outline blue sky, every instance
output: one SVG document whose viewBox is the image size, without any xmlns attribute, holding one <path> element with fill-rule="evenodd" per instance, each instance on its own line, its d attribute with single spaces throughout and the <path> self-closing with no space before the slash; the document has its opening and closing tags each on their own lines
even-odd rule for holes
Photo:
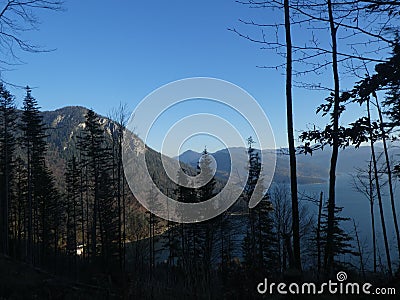
<svg viewBox="0 0 400 300">
<path fill-rule="evenodd" d="M 275 135 L 276 147 L 286 147 L 285 82 L 281 70 L 256 68 L 257 65 L 274 65 L 282 62 L 282 58 L 274 53 L 260 49 L 260 45 L 253 44 L 239 37 L 226 28 L 236 28 L 243 31 L 250 30 L 241 24 L 238 19 L 273 21 L 281 18 L 281 12 L 258 9 L 250 9 L 232 0 L 204 1 L 170 0 L 137 1 L 121 0 L 116 1 L 92 0 L 79 1 L 65 0 L 65 12 L 41 12 L 37 14 L 41 21 L 40 30 L 27 33 L 26 37 L 39 45 L 49 48 L 56 48 L 55 52 L 36 54 L 22 53 L 18 55 L 27 63 L 6 74 L 6 79 L 11 82 L 34 87 L 33 93 L 43 110 L 51 110 L 69 105 L 79 105 L 94 109 L 98 113 L 106 115 L 121 102 L 126 103 L 131 110 L 149 93 L 167 83 L 188 77 L 214 77 L 229 81 L 243 88 L 256 99 L 269 119 Z M 304 129 L 311 123 L 323 124 L 327 120 L 315 115 L 315 109 L 327 94 L 326 92 L 313 92 L 294 88 L 294 111 L 296 130 Z M 169 114 L 162 126 L 181 116 L 183 111 L 194 112 L 194 105 Z M 325 75 L 315 76 L 310 80 L 331 85 L 329 69 Z M 187 143 L 185 147 L 200 150 L 206 142 L 197 137 L 193 144 Z M 24 91 L 11 89 L 21 104 Z M 304 37 L 301 29 L 293 32 L 294 40 L 300 40 Z M 349 120 L 358 112 L 356 108 L 349 111 Z M 239 127 L 246 136 L 249 132 L 239 121 Z M 216 142 L 214 146 L 208 145 L 212 152 L 221 146 Z M 260 32 L 250 28 L 252 34 L 260 36 Z"/>
</svg>

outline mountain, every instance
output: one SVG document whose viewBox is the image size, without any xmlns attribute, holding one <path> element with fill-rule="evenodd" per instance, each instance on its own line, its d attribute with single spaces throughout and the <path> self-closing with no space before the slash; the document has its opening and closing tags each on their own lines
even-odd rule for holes
<svg viewBox="0 0 400 300">
<path fill-rule="evenodd" d="M 247 170 L 246 169 L 248 158 L 247 149 L 239 147 L 234 147 L 232 148 L 219 150 L 214 153 L 209 153 L 213 156 L 217 163 L 217 168 L 216 175 L 227 180 L 231 171 L 231 160 L 236 162 L 239 166 L 244 166 L 237 169 L 232 170 L 233 177 L 245 178 Z M 309 165 L 304 168 L 299 168 L 298 172 L 299 176 L 298 179 L 299 183 L 320 183 L 326 180 L 327 169 L 317 164 Z M 276 166 L 273 180 L 276 182 L 289 182 L 289 161 L 287 156 L 277 154 L 276 159 Z M 202 154 L 192 151 L 187 151 L 175 158 L 182 162 L 195 167 Z M 264 169 L 272 168 L 273 156 L 278 152 L 274 150 L 263 150 Z M 260 150 L 256 149 L 254 150 L 260 152 Z"/>
<path fill-rule="evenodd" d="M 85 125 L 85 115 L 89 109 L 79 106 L 70 106 L 51 111 L 42 111 L 43 119 L 48 128 L 48 145 L 47 162 L 58 180 L 59 185 L 63 187 L 63 182 L 66 160 L 73 155 L 78 155 L 76 147 L 77 139 Z M 331 151 L 327 146 L 323 151 L 316 151 L 311 155 L 297 154 L 298 176 L 298 182 L 301 184 L 325 182 L 329 175 L 329 171 Z M 227 149 L 223 149 L 210 154 L 215 158 L 217 165 L 216 177 L 224 181 L 228 178 L 231 167 L 231 159 L 244 166 L 248 165 L 247 149 L 239 147 L 234 147 Z M 340 151 L 337 170 L 339 174 L 355 172 L 355 168 L 365 168 L 370 158 L 370 149 L 367 145 L 357 149 L 350 147 Z M 276 168 L 274 176 L 274 182 L 289 182 L 289 159 L 286 148 L 279 150 L 262 150 L 266 169 L 271 167 L 271 154 L 277 153 Z M 162 169 L 161 154 L 151 148 L 147 148 L 148 152 L 146 158 L 149 168 L 158 176 L 158 180 L 165 189 L 173 190 L 174 185 Z M 194 173 L 201 153 L 189 150 L 174 158 L 166 157 L 166 161 L 172 163 L 172 159 L 177 159 Z M 115 123 L 107 117 L 99 116 L 100 122 L 107 133 L 111 135 L 111 130 Z M 233 170 L 235 175 L 243 178 L 247 171 L 243 168 L 238 170 Z M 400 152 L 398 148 L 392 147 L 390 153 L 396 160 Z M 381 146 L 377 144 L 377 154 L 382 152 Z"/>
<path fill-rule="evenodd" d="M 315 151 L 312 156 L 301 154 L 297 155 L 298 177 L 299 184 L 320 183 L 327 181 L 329 174 L 331 152 L 328 147 L 323 150 Z M 370 158 L 370 146 L 362 146 L 357 149 L 352 146 L 340 151 L 337 169 L 338 174 L 355 172 L 357 168 L 365 168 Z M 228 178 L 231 167 L 231 161 L 230 156 L 232 156 L 232 160 L 239 161 L 241 165 L 246 166 L 248 160 L 247 149 L 239 147 L 234 147 L 227 149 L 223 149 L 210 154 L 214 157 L 217 163 L 217 170 L 216 174 L 226 179 Z M 276 167 L 273 181 L 289 183 L 289 159 L 286 149 L 276 150 Z M 198 161 L 202 154 L 191 150 L 189 150 L 174 158 L 195 168 Z M 264 168 L 269 166 L 270 158 L 273 150 L 263 150 L 262 152 L 265 163 Z M 395 158 L 400 152 L 398 148 L 392 147 L 390 151 L 390 155 Z M 240 170 L 234 170 L 233 175 L 238 174 L 243 177 L 247 171 L 244 168 Z M 377 153 L 381 153 L 383 149 L 377 145 L 376 149 Z"/>
<path fill-rule="evenodd" d="M 77 147 L 78 139 L 85 127 L 85 116 L 88 110 L 87 108 L 78 106 L 69 106 L 52 111 L 42 111 L 43 120 L 47 128 L 47 136 L 48 149 L 46 159 L 49 167 L 55 176 L 56 181 L 61 191 L 64 186 L 64 176 L 66 165 L 66 161 L 74 155 L 78 158 L 79 154 Z M 165 172 L 161 160 L 161 154 L 153 149 L 146 147 L 146 160 L 149 173 L 152 174 L 160 189 L 165 192 L 169 190 L 170 194 L 176 187 Z M 103 116 L 99 116 L 99 121 L 105 132 L 111 144 L 111 134 L 112 130 L 117 124 L 110 119 Z M 165 163 L 172 164 L 175 160 L 165 156 Z M 138 139 L 137 135 L 131 134 L 133 140 Z M 190 169 L 189 165 L 184 167 Z"/>
<path fill-rule="evenodd" d="M 179 156 L 179 161 L 184 162 L 192 166 L 196 165 L 199 160 L 202 154 L 191 150 L 187 150 Z"/>
</svg>

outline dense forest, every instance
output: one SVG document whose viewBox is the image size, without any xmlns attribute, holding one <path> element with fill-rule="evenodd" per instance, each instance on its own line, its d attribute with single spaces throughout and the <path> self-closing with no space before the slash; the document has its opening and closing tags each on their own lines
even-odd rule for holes
<svg viewBox="0 0 400 300">
<path fill-rule="evenodd" d="M 390 152 L 399 137 L 400 119 L 400 43 L 397 26 L 400 14 L 400 4 L 396 1 L 299 1 L 241 1 L 242 5 L 260 9 L 274 9 L 282 15 L 282 23 L 264 24 L 241 20 L 241 24 L 250 30 L 230 28 L 239 37 L 283 55 L 282 64 L 267 67 L 282 69 L 285 75 L 288 149 L 277 150 L 278 154 L 289 158 L 289 166 L 286 171 L 289 184 L 276 182 L 266 192 L 255 188 L 263 180 L 260 152 L 250 136 L 246 152 L 248 179 L 240 198 L 224 213 L 212 219 L 197 223 L 176 223 L 160 218 L 140 205 L 131 192 L 124 174 L 123 148 L 140 138 L 127 129 L 128 111 L 124 105 L 115 108 L 108 117 L 101 116 L 91 109 L 70 107 L 63 112 L 42 112 L 31 88 L 27 85 L 21 108 L 4 80 L 0 87 L 0 299 L 68 299 L 75 297 L 86 299 L 252 299 L 272 297 L 279 299 L 286 296 L 261 294 L 256 286 L 266 278 L 273 282 L 298 283 L 310 282 L 321 283 L 336 279 L 337 272 L 344 272 L 351 282 L 370 282 L 375 287 L 393 287 L 400 293 L 400 233 L 398 221 L 399 200 L 396 196 L 396 184 L 400 179 L 400 162 Z M 163 168 L 160 153 L 146 146 L 146 163 L 153 180 L 164 194 L 182 203 L 204 202 L 219 193 L 226 183 L 226 175 L 212 174 L 212 160 L 206 148 L 201 155 L 197 166 L 181 163 L 181 170 L 176 175 L 178 183 L 188 175 L 206 174 L 213 178 L 200 187 L 192 188 L 174 183 Z M 355 221 L 342 214 L 343 207 L 338 205 L 337 165 L 342 148 L 369 146 L 369 159 L 354 178 L 356 189 L 368 199 L 370 226 L 371 245 L 361 245 L 360 231 Z M 317 109 L 317 113 L 328 117 L 326 127 L 303 130 L 296 138 L 293 120 L 293 85 L 326 91 L 326 97 Z M 329 194 L 299 196 L 298 156 L 311 155 L 327 149 L 331 150 L 328 171 Z M 14 25 L 9 33 L 1 30 L 0 35 L 7 47 L 20 47 L 26 51 L 36 51 L 17 37 L 11 37 L 18 28 L 5 14 L 9 9 L 20 16 L 29 13 L 22 8 L 27 5 L 29 9 L 60 9 L 57 1 L 8 1 L 0 16 L 0 23 Z M 319 29 L 330 38 L 327 45 L 320 44 L 317 39 L 300 42 L 291 35 L 297 27 Z M 314 77 L 323 69 L 332 71 L 332 87 L 317 85 Z M 358 106 L 363 114 L 343 125 L 342 118 L 349 106 Z M 249 209 L 249 200 L 254 193 L 262 193 L 260 203 Z M 342 76 L 352 77 L 352 87 L 342 87 Z M 264 29 L 282 32 L 283 36 L 264 33 Z M 384 211 L 384 203 L 390 206 L 390 219 Z M 350 231 L 342 224 L 353 222 L 354 230 Z M 262 38 L 253 37 L 254 30 L 263 32 Z M 394 232 L 395 248 L 390 240 L 389 232 Z M 335 299 L 340 296 L 326 294 L 326 299 Z M 155 198 L 154 191 L 149 190 L 148 199 Z M 377 234 L 378 223 L 383 234 Z M 293 79 L 300 75 L 302 83 Z"/>
</svg>

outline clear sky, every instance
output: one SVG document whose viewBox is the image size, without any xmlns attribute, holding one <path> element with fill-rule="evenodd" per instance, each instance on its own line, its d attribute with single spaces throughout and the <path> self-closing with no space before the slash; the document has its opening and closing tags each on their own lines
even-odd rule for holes
<svg viewBox="0 0 400 300">
<path fill-rule="evenodd" d="M 271 21 L 282 19 L 281 12 L 247 8 L 233 0 L 205 0 L 201 1 L 173 0 L 134 1 L 126 0 L 107 1 L 101 0 L 65 0 L 65 12 L 41 12 L 37 14 L 41 22 L 38 31 L 27 33 L 27 38 L 38 44 L 48 48 L 56 48 L 54 52 L 37 54 L 19 53 L 26 64 L 15 67 L 15 71 L 6 73 L 6 80 L 23 86 L 28 84 L 34 88 L 33 93 L 43 110 L 51 110 L 70 105 L 79 105 L 94 109 L 98 113 L 106 115 L 121 102 L 126 103 L 131 110 L 148 94 L 160 86 L 182 78 L 199 76 L 220 78 L 231 82 L 248 91 L 260 104 L 269 119 L 275 134 L 276 147 L 286 147 L 285 82 L 281 70 L 256 68 L 260 65 L 274 65 L 283 62 L 281 57 L 239 37 L 227 28 L 248 29 L 237 20 L 240 19 Z M 315 115 L 315 110 L 328 93 L 294 89 L 294 107 L 295 125 L 297 130 L 305 129 L 311 123 L 323 124 L 327 120 Z M 331 86 L 329 68 L 325 75 L 311 79 Z M 20 105 L 24 91 L 12 89 Z M 294 32 L 294 39 L 302 39 L 302 30 Z M 170 113 L 168 120 L 179 117 L 179 113 Z M 200 139 L 194 148 L 199 147 L 204 143 Z M 259 37 L 261 33 L 257 30 L 250 31 Z M 193 107 L 187 107 L 187 111 L 194 111 Z M 249 133 L 248 129 L 243 129 L 244 135 Z M 221 145 L 216 143 L 216 149 Z"/>
</svg>

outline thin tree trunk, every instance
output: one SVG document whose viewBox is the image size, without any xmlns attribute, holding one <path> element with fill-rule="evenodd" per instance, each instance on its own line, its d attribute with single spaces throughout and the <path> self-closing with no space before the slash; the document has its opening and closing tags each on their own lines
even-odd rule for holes
<svg viewBox="0 0 400 300">
<path fill-rule="evenodd" d="M 373 249 L 373 268 L 375 274 L 377 270 L 377 263 L 376 242 L 375 222 L 374 213 L 374 206 L 373 187 L 372 166 L 372 158 L 369 163 L 369 168 L 368 172 L 369 178 L 369 187 L 370 205 L 371 223 L 372 229 Z"/>
<path fill-rule="evenodd" d="M 93 157 L 94 178 L 94 193 L 93 210 L 92 223 L 93 221 L 92 228 L 92 234 L 91 238 L 92 246 L 91 244 L 92 249 L 92 253 L 93 257 L 95 257 L 97 252 L 96 247 L 97 249 L 97 222 L 98 212 L 99 198 L 98 191 L 99 187 L 98 186 L 99 184 L 98 165 L 94 159 Z"/>
<path fill-rule="evenodd" d="M 80 196 L 81 222 L 82 242 L 82 254 L 83 258 L 85 258 L 87 249 L 85 243 L 86 243 L 85 238 L 85 216 L 84 212 L 83 187 L 83 169 L 81 155 L 80 153 L 80 163 L 81 165 L 79 170 L 80 176 Z"/>
<path fill-rule="evenodd" d="M 87 245 L 88 253 L 87 257 L 89 260 L 90 255 L 89 251 L 91 251 L 90 231 L 89 216 L 89 180 L 88 175 L 89 177 L 88 170 L 88 165 L 86 165 L 85 172 L 85 184 L 86 189 L 85 193 L 86 203 L 86 216 L 87 240 Z"/>
<path fill-rule="evenodd" d="M 122 242 L 123 244 L 122 237 L 122 217 L 121 196 L 121 163 L 122 165 L 121 156 L 121 150 L 122 152 L 121 144 L 118 139 L 118 141 L 117 166 L 117 194 L 118 216 L 118 237 L 119 243 L 118 241 L 119 251 L 119 258 L 120 268 L 122 271 L 123 265 L 123 255 Z"/>
<path fill-rule="evenodd" d="M 5 162 L 5 171 L 4 169 L 5 175 L 5 181 L 4 208 L 3 206 L 4 212 L 3 211 L 4 220 L 3 218 L 4 226 L 4 232 L 3 249 L 5 254 L 9 255 L 9 193 L 10 181 L 9 174 L 10 176 L 9 163 L 9 158 L 8 143 L 9 145 L 8 136 L 8 121 L 9 123 L 7 112 L 5 107 L 4 116 L 4 129 L 5 139 L 4 144 L 5 158 L 4 156 Z"/>
<path fill-rule="evenodd" d="M 326 274 L 330 275 L 332 269 L 334 257 L 333 244 L 335 209 L 335 203 L 336 171 L 338 157 L 339 143 L 338 135 L 339 121 L 339 108 L 340 96 L 339 77 L 337 57 L 337 29 L 334 22 L 332 3 L 331 0 L 327 0 L 327 5 L 329 17 L 330 29 L 332 48 L 332 65 L 334 81 L 334 104 L 332 116 L 333 121 L 332 142 L 332 153 L 330 165 L 329 184 L 328 214 L 327 225 L 327 237 L 324 260 L 324 266 Z"/>
<path fill-rule="evenodd" d="M 185 236 L 184 223 L 182 223 L 180 224 L 181 236 L 181 246 L 182 264 L 182 269 L 186 271 L 186 261 L 185 244 Z"/>
<path fill-rule="evenodd" d="M 222 222 L 220 224 L 220 232 L 221 248 L 221 268 L 223 275 L 225 271 L 225 267 L 224 252 L 224 230 Z"/>
<path fill-rule="evenodd" d="M 153 229 L 152 235 L 153 239 L 152 237 L 152 254 L 153 252 L 152 257 L 153 261 L 152 262 L 152 266 L 154 269 L 155 265 L 155 215 L 153 214 L 152 220 L 153 218 L 152 231 Z"/>
<path fill-rule="evenodd" d="M 123 173 L 122 175 L 122 202 L 123 212 L 122 210 L 123 216 L 123 270 L 125 270 L 126 266 L 126 209 L 125 190 L 125 178 Z"/>
<path fill-rule="evenodd" d="M 365 269 L 364 264 L 362 251 L 360 242 L 357 228 L 356 224 L 353 218 L 353 222 L 355 233 L 356 239 L 358 250 L 360 257 L 360 264 L 361 270 L 363 277 L 364 281 L 366 281 Z"/>
<path fill-rule="evenodd" d="M 149 272 L 150 278 L 150 282 L 152 279 L 152 274 L 153 270 L 152 265 L 153 259 L 152 257 L 153 253 L 152 248 L 153 250 L 152 241 L 153 238 L 152 233 L 152 214 L 153 213 L 149 212 L 149 268 L 150 274 Z"/>
<path fill-rule="evenodd" d="M 293 108 L 292 89 L 292 50 L 291 31 L 290 8 L 289 0 L 284 0 L 285 29 L 286 43 L 286 109 L 287 119 L 288 139 L 290 162 L 291 200 L 292 198 L 292 221 L 293 243 L 293 249 L 294 267 L 301 272 L 301 259 L 300 236 L 299 216 L 298 201 L 297 180 L 296 153 L 294 142 Z"/>
<path fill-rule="evenodd" d="M 323 192 L 320 193 L 319 206 L 318 214 L 317 229 L 316 237 L 317 243 L 317 259 L 318 267 L 317 265 L 318 275 L 320 274 L 321 266 L 321 220 L 322 216 L 323 198 Z"/>
<path fill-rule="evenodd" d="M 78 194 L 76 193 L 80 192 L 75 190 L 73 192 L 74 195 L 73 200 L 73 205 L 74 225 L 74 273 L 74 277 L 76 280 L 77 276 L 77 253 L 76 249 L 77 243 L 77 199 Z M 76 181 L 80 179 L 74 176 L 77 176 L 77 169 L 75 157 L 74 158 L 73 157 L 74 161 L 73 173 L 74 179 L 74 184 L 78 182 Z M 56 237 L 55 242 L 55 251 L 57 251 L 57 239 Z M 57 237 L 57 234 L 55 236 Z"/>
<path fill-rule="evenodd" d="M 27 194 L 28 202 L 28 232 L 27 253 L 27 259 L 28 263 L 32 264 L 33 262 L 33 219 L 32 190 L 32 173 L 30 144 L 29 146 L 28 144 L 27 151 L 27 166 L 28 188 L 28 196 Z M 29 140 L 28 143 L 29 144 Z"/>
<path fill-rule="evenodd" d="M 389 275 L 392 276 L 392 268 L 391 263 L 390 252 L 387 235 L 386 229 L 385 220 L 383 209 L 382 198 L 381 194 L 379 181 L 378 174 L 377 162 L 375 153 L 374 144 L 374 140 L 372 131 L 371 127 L 370 110 L 370 102 L 371 101 L 367 100 L 367 107 L 368 119 L 370 139 L 372 157 L 374 170 L 376 187 L 380 212 L 381 222 L 384 240 L 387 262 L 388 267 Z"/>
<path fill-rule="evenodd" d="M 122 214 L 121 191 L 121 169 L 120 150 L 121 152 L 120 143 L 120 129 L 117 130 L 113 129 L 111 134 L 112 136 L 112 179 L 113 183 L 116 183 L 117 195 L 117 200 L 118 222 L 118 260 L 121 271 L 123 267 L 122 244 Z M 116 170 L 114 169 L 116 165 Z"/>
<path fill-rule="evenodd" d="M 399 259 L 400 261 L 400 236 L 396 210 L 394 196 L 394 192 L 392 174 L 389 155 L 388 152 L 385 129 L 383 123 L 383 117 L 382 113 L 376 93 L 374 96 L 376 101 L 376 105 L 378 112 L 380 123 L 380 128 L 382 136 L 382 140 L 384 149 L 385 160 L 386 164 L 388 180 L 390 199 L 391 203 L 391 207 L 393 219 L 395 230 L 396 235 L 398 252 Z"/>
</svg>

